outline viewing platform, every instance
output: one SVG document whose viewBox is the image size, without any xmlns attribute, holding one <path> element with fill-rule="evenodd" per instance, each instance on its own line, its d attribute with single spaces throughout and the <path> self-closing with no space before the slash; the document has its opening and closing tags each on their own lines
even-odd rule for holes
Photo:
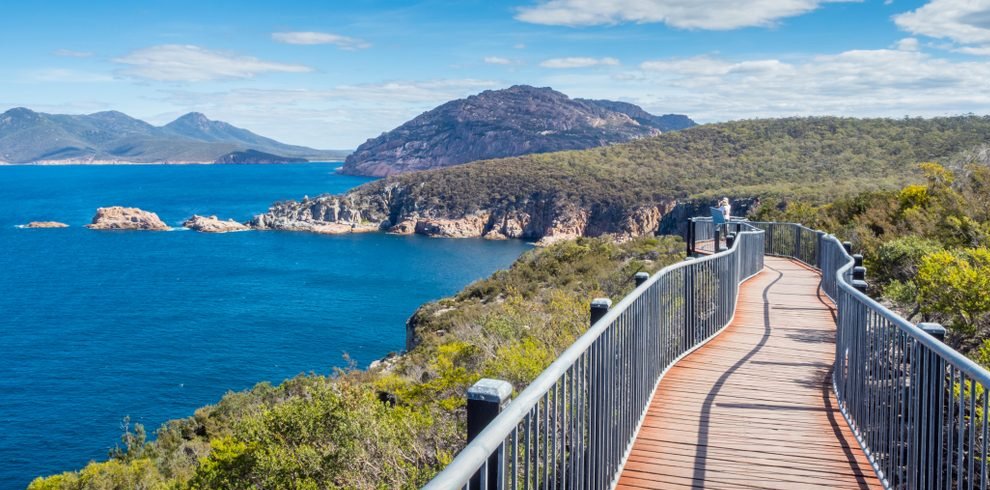
<svg viewBox="0 0 990 490">
<path fill-rule="evenodd" d="M 715 489 L 988 489 L 990 452 L 990 372 L 942 342 L 946 330 L 935 323 L 911 323 L 869 296 L 863 257 L 835 236 L 794 223 L 734 221 L 717 225 L 711 219 L 695 218 L 687 224 L 687 259 L 651 275 L 635 274 L 636 288 L 613 307 L 608 298 L 591 301 L 590 328 L 511 401 L 513 387 L 505 381 L 482 379 L 467 392 L 468 444 L 425 489 L 571 489 L 575 490 L 708 488 Z"/>
<path fill-rule="evenodd" d="M 831 386 L 831 371 L 835 349 L 835 325 L 833 304 L 819 292 L 820 274 L 790 259 L 767 257 L 764 271 L 741 285 L 735 317 L 723 333 L 676 363 L 661 381 L 618 481 L 618 489 L 646 489 L 702 488 L 723 489 L 768 488 L 784 489 L 855 488 L 883 488 L 839 411 Z"/>
</svg>

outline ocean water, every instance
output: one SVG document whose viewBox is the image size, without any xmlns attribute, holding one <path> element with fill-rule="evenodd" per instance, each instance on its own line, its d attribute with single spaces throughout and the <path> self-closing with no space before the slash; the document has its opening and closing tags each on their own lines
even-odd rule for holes
<svg viewBox="0 0 990 490">
<path fill-rule="evenodd" d="M 450 240 L 376 234 L 333 236 L 280 232 L 248 232 L 216 235 L 191 232 L 100 232 L 83 229 L 99 206 L 127 205 L 155 212 L 176 228 L 193 213 L 246 220 L 274 201 L 345 190 L 369 180 L 335 174 L 336 163 L 268 166 L 226 165 L 194 166 L 0 166 L 0 488 L 22 488 L 36 476 L 80 468 L 90 460 L 101 460 L 118 441 L 125 415 L 152 431 L 167 419 L 190 416 L 197 407 L 217 401 L 228 390 L 243 390 L 262 380 L 277 382 L 303 372 L 329 373 L 349 355 L 360 367 L 404 346 L 404 322 L 419 304 L 456 292 L 465 285 L 511 263 L 528 245 L 519 241 Z M 15 226 L 34 220 L 57 220 L 72 225 L 67 229 L 20 229 Z"/>
</svg>

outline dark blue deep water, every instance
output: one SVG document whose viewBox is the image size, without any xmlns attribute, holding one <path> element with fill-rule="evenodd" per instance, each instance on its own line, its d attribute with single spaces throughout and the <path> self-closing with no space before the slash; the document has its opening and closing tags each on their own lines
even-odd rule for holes
<svg viewBox="0 0 990 490">
<path fill-rule="evenodd" d="M 274 201 L 346 190 L 369 180 L 334 174 L 337 163 L 264 166 L 0 166 L 0 488 L 22 488 L 35 476 L 79 468 L 92 459 L 102 460 L 118 440 L 123 416 L 152 430 L 168 419 L 190 416 L 197 407 L 215 402 L 228 390 L 243 390 L 262 380 L 277 382 L 303 372 L 330 373 L 333 367 L 345 365 L 344 352 L 362 366 L 404 346 L 404 321 L 421 303 L 452 294 L 470 282 L 509 265 L 528 245 L 517 241 L 450 240 L 376 234 L 332 236 L 279 232 L 249 232 L 215 235 L 192 232 L 102 232 L 83 229 L 99 206 L 126 205 L 156 212 L 173 227 L 194 213 L 246 220 Z M 67 229 L 20 229 L 15 226 L 34 220 L 57 220 L 72 225 Z"/>
</svg>

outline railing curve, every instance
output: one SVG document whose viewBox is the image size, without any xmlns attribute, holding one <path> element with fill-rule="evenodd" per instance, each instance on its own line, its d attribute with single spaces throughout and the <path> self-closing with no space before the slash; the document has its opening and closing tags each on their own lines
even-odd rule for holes
<svg viewBox="0 0 990 490">
<path fill-rule="evenodd" d="M 464 448 L 448 466 L 423 488 L 433 490 L 461 488 L 544 488 L 593 489 L 610 487 L 616 480 L 657 385 L 664 372 L 682 356 L 706 342 L 731 322 L 736 306 L 739 284 L 763 270 L 764 230 L 742 224 L 729 250 L 665 267 L 628 295 L 567 349 Z M 477 473 L 480 480 L 473 487 L 471 479 Z M 498 468 L 490 472 L 492 455 Z"/>
<path fill-rule="evenodd" d="M 945 333 L 938 325 L 911 323 L 865 294 L 865 282 L 853 279 L 856 262 L 848 243 L 842 243 L 834 236 L 793 223 L 751 222 L 752 226 L 766 230 L 766 254 L 794 258 L 821 271 L 821 289 L 837 307 L 837 332 L 832 384 L 841 411 L 885 488 L 908 489 L 988 489 L 988 474 L 988 390 L 990 373 L 931 334 Z"/>
</svg>

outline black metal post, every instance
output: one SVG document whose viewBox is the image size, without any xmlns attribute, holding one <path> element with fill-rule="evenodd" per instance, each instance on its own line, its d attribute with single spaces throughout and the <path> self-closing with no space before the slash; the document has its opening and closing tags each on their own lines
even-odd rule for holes
<svg viewBox="0 0 990 490">
<path fill-rule="evenodd" d="M 492 420 L 494 420 L 508 402 L 512 392 L 512 385 L 506 381 L 486 378 L 480 380 L 467 390 L 467 439 L 469 443 L 482 432 Z M 472 489 L 486 490 L 502 488 L 500 481 L 503 477 L 504 447 L 500 446 L 488 459 L 487 486 L 482 486 L 482 475 L 480 471 L 472 477 L 470 485 Z"/>
<path fill-rule="evenodd" d="M 634 277 L 636 287 L 638 287 L 644 283 L 649 279 L 650 275 L 646 272 L 637 272 Z"/>
<path fill-rule="evenodd" d="M 853 254 L 852 256 L 854 261 L 854 265 L 855 267 L 859 267 L 863 266 L 863 255 L 861 254 Z"/>
<path fill-rule="evenodd" d="M 842 243 L 844 250 L 845 248 L 846 253 L 852 255 L 852 243 L 849 241 L 845 241 Z"/>
<path fill-rule="evenodd" d="M 866 268 L 861 266 L 857 266 L 852 269 L 852 276 L 854 280 L 858 280 L 865 281 L 865 278 L 867 270 Z"/>
<path fill-rule="evenodd" d="M 864 280 L 856 280 L 854 279 L 851 283 L 852 287 L 861 292 L 866 294 L 868 286 L 867 282 Z"/>
<path fill-rule="evenodd" d="M 599 320 L 608 312 L 612 305 L 612 301 L 607 298 L 594 298 L 590 304 L 590 325 L 594 325 Z"/>
<path fill-rule="evenodd" d="M 730 233 L 726 235 L 726 247 L 727 249 L 731 249 L 734 243 L 736 236 L 734 233 Z"/>
<path fill-rule="evenodd" d="M 686 239 L 687 255 L 692 256 L 695 252 L 695 225 L 694 218 L 689 218 L 686 233 Z"/>
</svg>

